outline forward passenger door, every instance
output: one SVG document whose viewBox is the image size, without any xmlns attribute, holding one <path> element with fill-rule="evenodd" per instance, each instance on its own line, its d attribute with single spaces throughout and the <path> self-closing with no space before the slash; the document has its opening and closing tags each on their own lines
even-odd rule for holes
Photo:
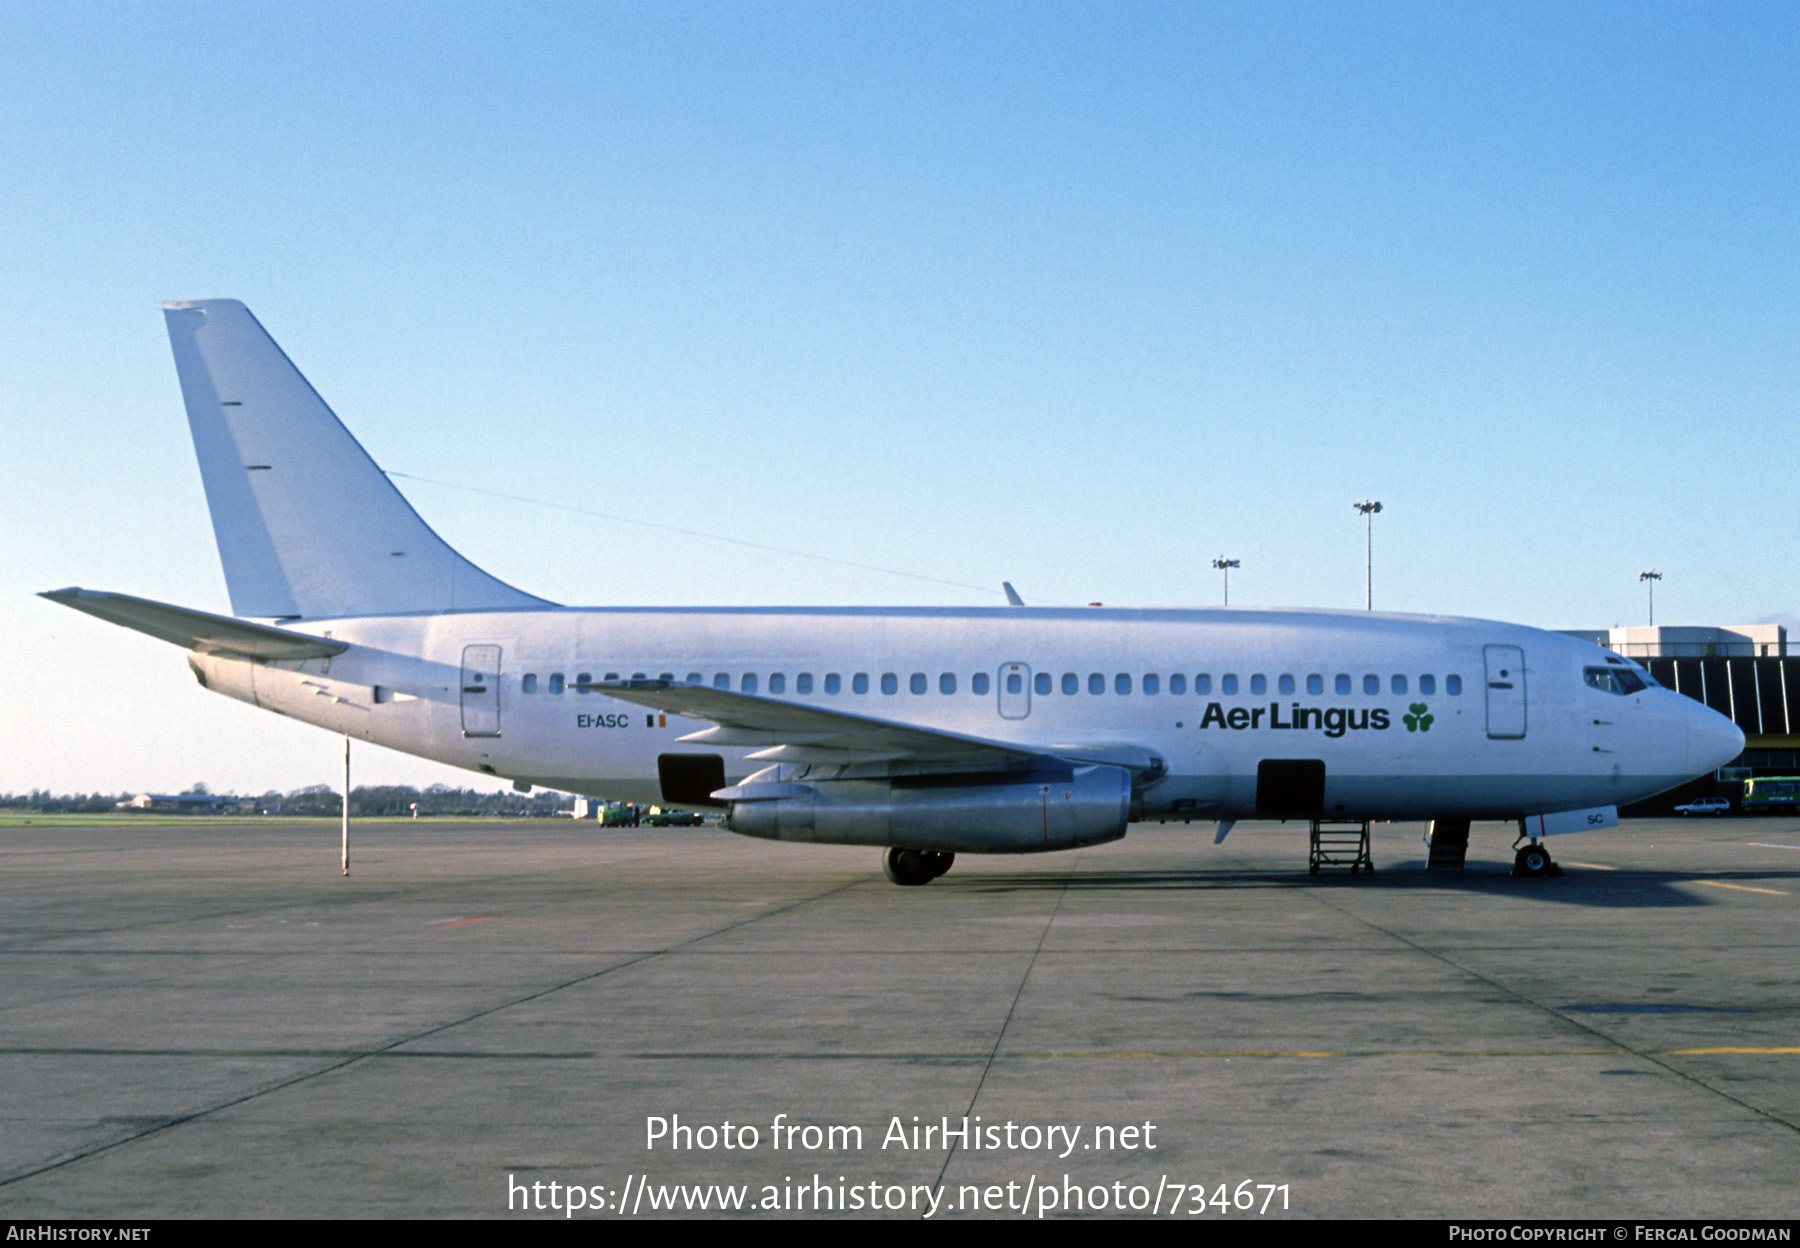
<svg viewBox="0 0 1800 1248">
<path fill-rule="evenodd" d="M 1526 734 L 1527 715 L 1525 663 L 1522 648 L 1508 645 L 1491 645 L 1484 647 L 1486 699 L 1487 735 L 1493 739 L 1522 739 Z"/>
</svg>

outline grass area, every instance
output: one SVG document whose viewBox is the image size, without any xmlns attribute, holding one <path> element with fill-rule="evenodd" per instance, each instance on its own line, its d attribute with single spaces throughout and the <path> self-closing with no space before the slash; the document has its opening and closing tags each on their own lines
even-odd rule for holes
<svg viewBox="0 0 1800 1248">
<path fill-rule="evenodd" d="M 196 828 L 200 827 L 239 828 L 248 826 L 271 827 L 340 826 L 340 817 L 149 814 L 107 812 L 86 814 L 0 811 L 0 829 L 19 827 L 121 828 L 170 826 Z M 479 821 L 520 822 L 533 818 L 528 816 L 488 816 L 474 815 L 422 816 L 416 820 L 406 816 L 353 816 L 352 825 L 446 822 L 466 823 Z"/>
</svg>

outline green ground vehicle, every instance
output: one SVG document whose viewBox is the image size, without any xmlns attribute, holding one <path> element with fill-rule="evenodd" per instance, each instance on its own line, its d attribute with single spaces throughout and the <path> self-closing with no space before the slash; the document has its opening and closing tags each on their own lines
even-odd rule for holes
<svg viewBox="0 0 1800 1248">
<path fill-rule="evenodd" d="M 704 816 L 697 812 L 673 810 L 665 810 L 659 807 L 653 807 L 643 816 L 642 823 L 655 827 L 670 827 L 701 826 L 704 822 Z"/>
<path fill-rule="evenodd" d="M 1800 813 L 1800 776 L 1761 776 L 1745 780 L 1741 808 L 1744 813 Z"/>
</svg>

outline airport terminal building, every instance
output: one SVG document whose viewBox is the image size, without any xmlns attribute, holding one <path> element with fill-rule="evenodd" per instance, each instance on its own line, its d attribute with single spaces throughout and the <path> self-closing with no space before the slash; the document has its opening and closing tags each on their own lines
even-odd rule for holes
<svg viewBox="0 0 1800 1248">
<path fill-rule="evenodd" d="M 1786 628 L 1775 623 L 1721 627 L 1649 626 L 1591 630 L 1568 630 L 1568 634 L 1590 640 L 1643 664 L 1658 682 L 1731 718 L 1745 732 L 1746 746 L 1741 756 L 1715 774 L 1627 809 L 1630 814 L 1665 814 L 1676 804 L 1700 796 L 1723 796 L 1739 803 L 1745 781 L 1761 776 L 1800 776 L 1800 658 L 1789 658 Z"/>
</svg>

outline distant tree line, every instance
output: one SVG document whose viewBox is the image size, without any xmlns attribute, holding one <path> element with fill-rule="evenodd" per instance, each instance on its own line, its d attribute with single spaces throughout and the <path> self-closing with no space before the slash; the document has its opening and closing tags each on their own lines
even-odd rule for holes
<svg viewBox="0 0 1800 1248">
<path fill-rule="evenodd" d="M 546 817 L 572 809 L 573 796 L 549 789 L 526 794 L 514 791 L 486 792 L 437 784 L 422 790 L 405 785 L 354 786 L 351 797 L 351 817 L 411 817 L 415 803 L 420 817 Z M 314 785 L 287 793 L 271 791 L 253 795 L 223 794 L 223 814 L 254 813 L 274 815 L 336 817 L 341 813 L 341 792 L 326 785 Z M 41 789 L 24 794 L 0 793 L 0 809 L 44 813 L 93 814 L 115 811 L 138 793 L 53 794 Z M 198 784 L 185 791 L 190 794 L 207 794 L 207 786 Z"/>
<path fill-rule="evenodd" d="M 0 794 L 0 809 L 23 810 L 44 813 L 98 813 L 114 811 L 119 801 L 126 801 L 136 795 L 131 793 L 115 794 L 94 793 L 88 794 L 53 794 L 46 790 L 33 790 L 26 794 Z"/>
</svg>

